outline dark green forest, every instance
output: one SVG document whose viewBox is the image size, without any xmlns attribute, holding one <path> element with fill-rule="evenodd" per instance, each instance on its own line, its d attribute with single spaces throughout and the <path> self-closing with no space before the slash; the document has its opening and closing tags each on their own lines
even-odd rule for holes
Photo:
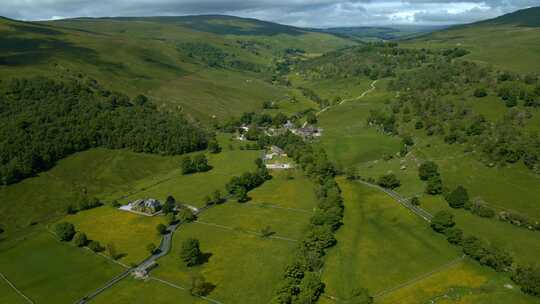
<svg viewBox="0 0 540 304">
<path fill-rule="evenodd" d="M 208 142 L 208 134 L 202 129 L 194 125 L 178 115 L 160 112 L 155 108 L 147 97 L 140 95 L 132 99 L 123 94 L 108 91 L 92 80 L 75 80 L 59 81 L 42 78 L 16 79 L 0 82 L 0 181 L 4 184 L 11 184 L 50 168 L 59 160 L 73 153 L 96 147 L 119 149 L 127 148 L 133 151 L 166 155 L 180 154 L 205 149 Z"/>
</svg>

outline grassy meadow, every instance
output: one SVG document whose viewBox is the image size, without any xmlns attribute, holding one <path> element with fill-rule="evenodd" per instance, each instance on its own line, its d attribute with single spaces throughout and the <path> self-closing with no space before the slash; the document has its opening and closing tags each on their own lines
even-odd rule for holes
<svg viewBox="0 0 540 304">
<path fill-rule="evenodd" d="M 379 191 L 360 184 L 339 179 L 339 184 L 341 188 L 345 203 L 345 210 L 344 224 L 337 233 L 338 245 L 330 250 L 323 271 L 323 281 L 326 285 L 325 293 L 340 298 L 344 298 L 356 287 L 367 287 L 372 294 L 376 294 L 404 283 L 444 265 L 460 256 L 458 250 L 449 245 L 443 237 L 434 233 L 426 222 L 404 208 L 387 195 Z"/>
<path fill-rule="evenodd" d="M 539 299 L 522 294 L 517 287 L 508 278 L 489 269 L 484 268 L 472 261 L 466 259 L 458 263 L 417 281 L 412 282 L 406 286 L 390 293 L 377 297 L 375 302 L 383 304 L 400 303 L 406 304 L 421 303 L 453 303 L 466 304 L 471 303 L 490 304 L 517 303 L 515 304 L 536 303 L 540 303 Z"/>
<path fill-rule="evenodd" d="M 540 29 L 536 27 L 485 24 L 487 25 L 461 26 L 429 34 L 425 36 L 408 41 L 401 45 L 405 47 L 426 48 L 447 48 L 460 47 L 469 50 L 470 54 L 464 57 L 464 59 L 494 66 L 501 69 L 510 70 L 518 72 L 537 72 L 540 68 L 540 63 L 537 56 L 540 51 Z"/>
<path fill-rule="evenodd" d="M 68 243 L 61 243 L 52 235 L 48 232 L 41 229 L 34 233 L 27 235 L 22 239 L 4 241 L 0 243 L 0 270 L 21 292 L 37 303 L 72 303 L 99 287 L 123 270 L 123 268 L 87 250 L 76 247 Z M 14 298 L 12 293 L 2 293 L 2 297 Z M 1 303 L 18 303 L 16 302 L 5 302 Z"/>
<path fill-rule="evenodd" d="M 156 226 L 161 223 L 166 224 L 166 220 L 164 216 L 147 217 L 134 214 L 109 206 L 104 206 L 97 208 L 80 212 L 74 215 L 69 215 L 62 219 L 75 225 L 77 231 L 85 232 L 89 239 L 98 241 L 104 246 L 112 243 L 120 256 L 119 261 L 128 264 L 137 264 L 143 261 L 149 254 L 145 246 L 153 242 L 157 246 L 161 242 L 161 237 L 156 230 Z"/>
<path fill-rule="evenodd" d="M 280 281 L 283 269 L 291 257 L 296 245 L 294 241 L 275 238 L 263 238 L 258 234 L 263 227 L 270 226 L 274 237 L 298 238 L 304 227 L 309 222 L 310 214 L 286 209 L 268 207 L 258 203 L 265 203 L 287 208 L 309 209 L 314 207 L 316 202 L 312 191 L 313 187 L 307 179 L 299 173 L 293 173 L 294 179 L 289 179 L 285 173 L 276 173 L 274 178 L 248 194 L 253 199 L 247 203 L 241 204 L 231 201 L 208 210 L 199 217 L 200 223 L 193 223 L 181 226 L 175 235 L 172 252 L 161 260 L 153 275 L 181 286 L 189 284 L 191 274 L 196 272 L 204 275 L 208 281 L 217 286 L 208 296 L 224 303 L 266 303 L 271 299 L 276 284 Z M 209 257 L 207 263 L 191 268 L 185 268 L 178 257 L 180 244 L 189 236 L 199 239 L 203 253 L 207 253 Z"/>
<path fill-rule="evenodd" d="M 401 144 L 399 139 L 386 136 L 367 126 L 367 119 L 370 109 L 378 109 L 384 107 L 390 95 L 384 91 L 385 86 L 385 82 L 378 82 L 375 90 L 367 94 L 364 98 L 346 102 L 340 105 L 331 108 L 319 116 L 319 124 L 324 130 L 323 136 L 319 142 L 333 160 L 341 167 L 348 167 L 359 163 L 377 159 L 384 154 L 392 155 L 399 151 Z"/>
<path fill-rule="evenodd" d="M 180 161 L 180 157 L 164 157 L 155 155 L 135 153 L 123 150 L 94 149 L 75 154 L 62 160 L 52 169 L 13 185 L 0 187 L 0 197 L 7 201 L 18 202 L 14 204 L 0 204 L 0 210 L 3 224 L 7 227 L 6 232 L 23 229 L 35 222 L 43 222 L 63 215 L 68 205 L 77 203 L 83 196 L 94 197 L 107 200 L 117 198 L 138 188 L 139 183 L 144 184 L 152 184 L 164 178 L 169 172 L 178 168 Z"/>
<path fill-rule="evenodd" d="M 112 288 L 99 295 L 99 296 L 92 300 L 93 303 L 102 304 L 108 304 L 112 303 L 117 304 L 143 304 L 147 303 L 164 304 L 171 303 L 194 304 L 204 304 L 208 303 L 207 301 L 191 296 L 188 291 L 175 288 L 160 282 L 153 280 L 142 281 L 129 277 L 117 284 Z"/>
</svg>

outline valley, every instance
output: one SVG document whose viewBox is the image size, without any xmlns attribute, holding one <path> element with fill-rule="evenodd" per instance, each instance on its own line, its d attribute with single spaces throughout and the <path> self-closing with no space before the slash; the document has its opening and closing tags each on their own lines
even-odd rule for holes
<svg viewBox="0 0 540 304">
<path fill-rule="evenodd" d="M 540 223 L 540 97 L 538 7 L 484 21 L 425 32 L 393 32 L 383 28 L 323 30 L 294 27 L 254 19 L 217 15 L 170 17 L 77 18 L 28 23 L 0 17 L 0 135 L 0 303 L 215 303 L 327 304 L 460 303 L 540 303 Z M 364 39 L 367 34 L 384 38 Z"/>
</svg>

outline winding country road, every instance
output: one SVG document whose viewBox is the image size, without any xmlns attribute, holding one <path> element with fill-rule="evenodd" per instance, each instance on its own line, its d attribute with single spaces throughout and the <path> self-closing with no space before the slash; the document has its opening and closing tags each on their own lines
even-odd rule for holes
<svg viewBox="0 0 540 304">
<path fill-rule="evenodd" d="M 364 96 L 376 89 L 375 85 L 378 81 L 379 80 L 375 80 L 370 84 L 370 88 L 365 91 L 359 96 L 352 98 L 342 100 L 341 102 L 337 104 L 338 105 L 341 105 L 346 102 L 362 99 Z M 333 106 L 328 106 L 316 113 L 316 116 L 318 116 L 329 109 L 335 106 L 337 106 L 335 105 Z"/>
<path fill-rule="evenodd" d="M 160 258 L 167 255 L 170 251 L 172 246 L 172 241 L 174 233 L 177 229 L 181 226 L 182 222 L 167 226 L 168 233 L 164 235 L 156 252 L 147 258 L 142 262 L 135 267 L 130 268 L 126 270 L 112 279 L 103 286 L 94 291 L 81 299 L 75 303 L 79 304 L 83 304 L 87 303 L 94 298 L 103 292 L 112 287 L 119 282 L 128 276 L 132 273 L 138 270 L 144 270 L 148 268 Z M 206 206 L 200 209 L 194 214 L 198 215 L 212 206 Z"/>
</svg>

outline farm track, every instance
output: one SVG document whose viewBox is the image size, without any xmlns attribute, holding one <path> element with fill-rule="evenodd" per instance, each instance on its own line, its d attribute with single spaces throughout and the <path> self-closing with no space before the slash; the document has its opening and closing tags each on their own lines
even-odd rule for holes
<svg viewBox="0 0 540 304">
<path fill-rule="evenodd" d="M 9 281 L 7 277 L 5 277 L 1 272 L 0 274 L 0 278 L 2 278 L 11 288 L 27 302 L 31 304 L 34 304 L 34 302 L 28 297 L 24 294 L 10 281 Z"/>
<path fill-rule="evenodd" d="M 385 193 L 391 197 L 400 204 L 412 212 L 426 221 L 430 223 L 433 219 L 433 215 L 428 212 L 420 207 L 411 204 L 409 200 L 398 193 L 392 190 L 381 187 L 377 185 L 373 184 L 360 180 L 356 181 L 362 184 L 379 190 Z"/>
</svg>

